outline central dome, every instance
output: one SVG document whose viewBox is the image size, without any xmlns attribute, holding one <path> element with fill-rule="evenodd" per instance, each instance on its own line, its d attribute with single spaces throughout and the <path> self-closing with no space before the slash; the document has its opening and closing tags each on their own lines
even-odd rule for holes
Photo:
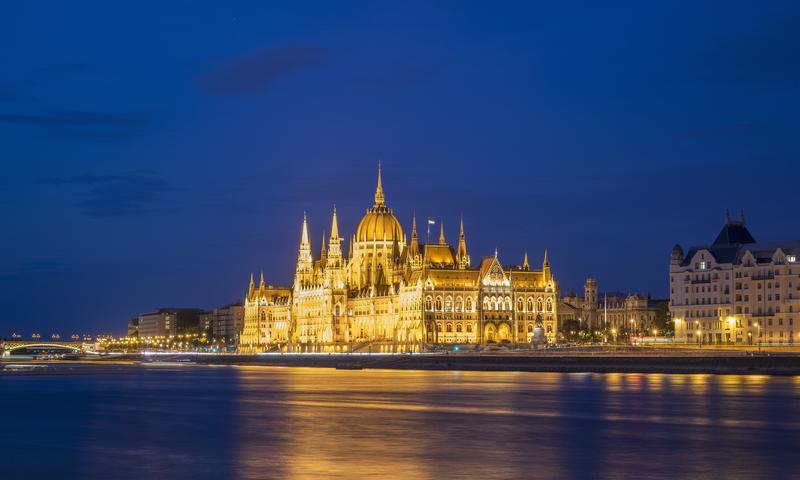
<svg viewBox="0 0 800 480">
<path fill-rule="evenodd" d="M 389 208 L 385 205 L 380 170 L 379 166 L 378 173 L 378 179 L 375 197 L 375 203 L 373 207 L 369 209 L 360 222 L 356 231 L 355 241 L 392 241 L 396 240 L 400 242 L 403 241 L 403 233 L 400 223 Z"/>
</svg>

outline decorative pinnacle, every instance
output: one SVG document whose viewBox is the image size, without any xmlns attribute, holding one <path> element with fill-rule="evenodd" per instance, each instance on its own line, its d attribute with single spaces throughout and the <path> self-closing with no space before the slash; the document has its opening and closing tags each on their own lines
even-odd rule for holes
<svg viewBox="0 0 800 480">
<path fill-rule="evenodd" d="M 384 195 L 382 186 L 381 171 L 380 160 L 378 163 L 378 174 L 376 191 L 375 196 L 375 205 L 380 206 L 384 204 Z"/>
</svg>

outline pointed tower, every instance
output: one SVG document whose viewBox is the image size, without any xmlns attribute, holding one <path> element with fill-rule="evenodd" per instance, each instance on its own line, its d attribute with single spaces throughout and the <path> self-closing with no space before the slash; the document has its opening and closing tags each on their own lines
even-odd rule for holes
<svg viewBox="0 0 800 480">
<path fill-rule="evenodd" d="M 729 209 L 726 209 L 725 218 L 725 225 L 729 225 L 731 224 L 731 220 L 730 213 Z"/>
<path fill-rule="evenodd" d="M 329 239 L 328 258 L 330 264 L 332 260 L 341 262 L 342 253 L 341 246 L 342 239 L 339 236 L 338 222 L 336 208 L 334 204 L 331 225 L 331 233 Z"/>
<path fill-rule="evenodd" d="M 320 264 L 323 268 L 326 265 L 327 261 L 327 253 L 326 249 L 325 232 L 323 230 L 323 232 L 321 243 L 320 260 Z"/>
<path fill-rule="evenodd" d="M 324 283 L 326 287 L 341 288 L 344 286 L 344 262 L 342 256 L 342 248 L 341 246 L 342 240 L 339 236 L 338 222 L 335 204 L 334 204 L 331 225 L 331 233 L 328 241 L 329 244 Z"/>
<path fill-rule="evenodd" d="M 263 271 L 262 271 L 260 276 L 259 289 L 263 290 L 265 287 L 265 281 Z"/>
<path fill-rule="evenodd" d="M 417 230 L 416 219 L 415 212 L 412 218 L 412 230 L 410 250 L 411 255 L 414 256 L 419 255 L 419 246 Z"/>
<path fill-rule="evenodd" d="M 251 272 L 248 290 L 248 298 L 250 298 L 254 292 L 255 287 L 254 286 L 254 277 L 252 272 Z"/>
<path fill-rule="evenodd" d="M 420 248 L 417 230 L 416 217 L 415 212 L 412 217 L 412 230 L 410 248 L 409 254 L 407 259 L 410 264 L 412 269 L 418 269 L 423 267 L 423 261 Z"/>
<path fill-rule="evenodd" d="M 470 267 L 470 258 L 467 252 L 465 237 L 463 217 L 462 215 L 460 222 L 460 229 L 459 240 L 456 258 L 460 269 L 465 269 Z"/>
<path fill-rule="evenodd" d="M 384 195 L 382 187 L 381 170 L 380 161 L 378 164 L 378 174 L 376 192 L 374 198 L 376 207 L 384 205 Z"/>
<path fill-rule="evenodd" d="M 522 267 L 522 270 L 527 271 L 531 270 L 530 269 L 528 257 L 528 253 L 529 252 L 525 251 L 524 256 Z"/>
<path fill-rule="evenodd" d="M 295 284 L 300 286 L 309 284 L 312 278 L 313 270 L 313 259 L 311 251 L 311 246 L 309 238 L 307 217 L 304 212 L 300 245 L 298 251 L 298 258 L 296 267 Z"/>
<path fill-rule="evenodd" d="M 741 210 L 740 211 L 740 225 L 744 227 L 745 225 L 745 217 L 743 209 Z"/>
<path fill-rule="evenodd" d="M 441 245 L 445 245 L 446 243 L 444 232 L 443 221 L 441 221 L 440 224 L 440 229 L 439 244 Z"/>
<path fill-rule="evenodd" d="M 547 281 L 551 279 L 551 273 L 550 264 L 548 258 L 548 252 L 546 248 L 544 252 L 543 267 L 542 269 L 543 273 L 543 278 Z"/>
</svg>

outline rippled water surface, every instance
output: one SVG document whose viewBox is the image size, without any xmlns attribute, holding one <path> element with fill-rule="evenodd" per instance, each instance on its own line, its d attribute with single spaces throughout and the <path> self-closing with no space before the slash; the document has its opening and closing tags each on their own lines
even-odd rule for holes
<svg viewBox="0 0 800 480">
<path fill-rule="evenodd" d="M 435 478 L 798 478 L 800 467 L 800 377 L 633 374 L 573 374 L 340 370 L 266 367 L 120 366 L 110 370 L 88 366 L 57 374 L 0 374 L 0 452 L 4 478 L 323 478 Z"/>
</svg>

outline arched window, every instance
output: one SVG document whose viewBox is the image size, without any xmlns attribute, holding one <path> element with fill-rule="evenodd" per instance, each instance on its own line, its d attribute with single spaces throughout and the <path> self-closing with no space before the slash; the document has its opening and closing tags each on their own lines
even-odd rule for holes
<svg viewBox="0 0 800 480">
<path fill-rule="evenodd" d="M 334 310 L 335 316 L 340 316 L 341 314 L 341 306 L 338 304 L 337 303 Z"/>
<path fill-rule="evenodd" d="M 470 323 L 469 322 L 466 326 L 466 332 L 468 333 L 472 333 L 472 324 Z"/>
<path fill-rule="evenodd" d="M 452 311 L 452 298 L 451 296 L 447 296 L 445 300 L 445 311 L 449 312 Z"/>
<path fill-rule="evenodd" d="M 528 311 L 532 312 L 533 310 L 533 300 L 530 296 L 527 300 L 527 305 Z"/>
<path fill-rule="evenodd" d="M 448 323 L 446 326 L 446 332 L 448 333 L 452 333 L 452 324 Z"/>
<path fill-rule="evenodd" d="M 473 306 L 471 297 L 467 297 L 466 302 L 466 311 L 473 311 Z"/>
<path fill-rule="evenodd" d="M 463 304 L 461 296 L 456 298 L 455 307 L 455 311 L 457 312 L 461 312 L 463 309 Z"/>
<path fill-rule="evenodd" d="M 547 310 L 548 312 L 552 312 L 553 310 L 552 298 L 548 298 L 546 303 L 547 305 Z"/>
<path fill-rule="evenodd" d="M 483 309 L 486 310 L 490 310 L 490 301 L 488 297 L 484 297 L 483 300 Z"/>
<path fill-rule="evenodd" d="M 425 307 L 426 311 L 431 311 L 432 309 L 432 298 L 429 296 L 427 296 L 425 300 Z"/>
<path fill-rule="evenodd" d="M 508 310 L 512 310 L 512 307 L 513 305 L 511 300 L 509 296 L 505 297 L 504 308 L 504 309 Z"/>
<path fill-rule="evenodd" d="M 461 333 L 462 331 L 462 326 L 461 324 L 457 324 L 456 327 L 456 333 Z"/>
<path fill-rule="evenodd" d="M 522 298 L 520 298 L 522 297 L 518 298 L 517 306 L 517 310 L 519 311 L 523 311 L 524 307 L 524 302 Z"/>
<path fill-rule="evenodd" d="M 261 321 L 265 321 L 266 319 L 266 313 L 262 311 L 260 315 L 260 319 Z"/>
<path fill-rule="evenodd" d="M 437 296 L 435 302 L 435 310 L 440 311 L 442 310 L 442 298 Z"/>
<path fill-rule="evenodd" d="M 438 324 L 437 322 L 437 329 L 439 332 L 443 331 L 443 325 L 440 321 Z"/>
<path fill-rule="evenodd" d="M 492 296 L 490 302 L 494 310 L 499 310 L 499 305 L 498 300 L 496 297 Z"/>
<path fill-rule="evenodd" d="M 540 296 L 537 300 L 537 304 L 536 311 L 541 312 L 543 311 L 543 301 L 541 297 Z"/>
<path fill-rule="evenodd" d="M 527 331 L 528 333 L 532 333 L 533 329 L 533 326 L 529 324 L 527 327 Z"/>
</svg>

